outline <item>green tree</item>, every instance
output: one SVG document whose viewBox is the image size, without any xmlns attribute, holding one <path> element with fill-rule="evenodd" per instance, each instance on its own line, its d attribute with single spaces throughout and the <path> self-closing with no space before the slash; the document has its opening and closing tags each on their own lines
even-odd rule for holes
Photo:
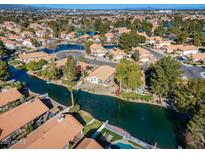
<svg viewBox="0 0 205 154">
<path fill-rule="evenodd" d="M 7 53 L 7 51 L 5 47 L 3 42 L 0 40 L 0 57 L 5 56 Z"/>
<path fill-rule="evenodd" d="M 42 69 L 42 77 L 49 80 L 55 80 L 59 79 L 61 75 L 60 76 L 60 72 L 55 63 L 53 63 L 49 64 L 43 71 Z"/>
<path fill-rule="evenodd" d="M 116 69 L 115 77 L 118 82 L 120 86 L 120 91 L 122 88 L 136 90 L 134 89 L 138 88 L 143 85 L 142 78 L 143 75 L 141 71 L 138 63 L 129 61 L 130 60 L 123 59 L 120 61 L 121 62 L 117 64 Z"/>
<path fill-rule="evenodd" d="M 139 35 L 135 32 L 131 31 L 133 32 L 128 33 L 124 33 L 120 35 L 119 44 L 120 48 L 125 49 L 123 50 L 127 51 L 131 50 L 133 47 L 137 47 L 139 44 L 140 43 L 144 43 L 146 40 L 147 39 L 143 36 Z"/>
<path fill-rule="evenodd" d="M 176 83 L 181 76 L 182 72 L 180 69 L 181 66 L 179 62 L 169 56 L 170 57 L 165 57 L 158 61 L 151 67 L 150 82 L 150 87 L 152 92 L 160 96 L 160 99 L 162 96 L 166 97 L 173 92 L 174 86 L 175 88 Z"/>
<path fill-rule="evenodd" d="M 67 61 L 66 63 L 63 71 L 64 77 L 67 81 L 68 79 L 68 90 L 69 90 L 71 94 L 71 98 L 72 106 L 74 106 L 74 102 L 73 89 L 74 81 L 76 77 L 77 72 L 76 67 L 77 69 L 77 64 L 75 59 L 71 56 L 69 56 L 67 57 Z"/>
<path fill-rule="evenodd" d="M 204 121 L 205 113 L 205 103 L 193 117 L 189 122 L 187 125 L 186 140 L 189 149 L 190 148 L 205 148 L 205 119 Z"/>
<path fill-rule="evenodd" d="M 1 60 L 0 61 L 0 80 L 5 80 L 10 77 L 11 74 L 10 74 L 9 70 L 8 63 Z"/>
<path fill-rule="evenodd" d="M 87 55 L 91 54 L 90 46 L 93 44 L 92 41 L 88 41 L 83 45 L 85 46 L 86 54 L 89 54 Z"/>
</svg>

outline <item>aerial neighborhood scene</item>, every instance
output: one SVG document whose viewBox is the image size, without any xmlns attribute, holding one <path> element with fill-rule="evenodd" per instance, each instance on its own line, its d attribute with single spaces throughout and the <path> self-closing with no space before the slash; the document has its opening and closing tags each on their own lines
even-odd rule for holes
<svg viewBox="0 0 205 154">
<path fill-rule="evenodd" d="M 74 5 L 70 4 L 63 5 L 59 4 L 18 4 L 0 4 L 0 149 L 205 149 L 205 5 L 188 5 L 154 4 L 150 5 L 96 4 L 89 5 L 85 4 Z"/>
</svg>

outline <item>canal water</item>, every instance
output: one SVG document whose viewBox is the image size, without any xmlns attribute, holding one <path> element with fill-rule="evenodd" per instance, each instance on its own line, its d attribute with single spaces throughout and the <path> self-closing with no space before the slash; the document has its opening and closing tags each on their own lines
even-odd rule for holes
<svg viewBox="0 0 205 154">
<path fill-rule="evenodd" d="M 156 106 L 149 105 L 130 102 L 121 100 L 114 97 L 98 95 L 96 95 L 81 91 L 75 91 L 74 94 L 75 98 L 75 102 L 80 105 L 82 109 L 88 112 L 97 119 L 105 121 L 108 120 L 112 124 L 116 126 L 120 127 L 127 131 L 134 136 L 149 143 L 155 144 L 155 141 L 160 148 L 177 148 L 176 137 L 174 130 L 174 120 L 170 119 L 168 115 L 176 115 L 163 108 Z M 71 106 L 70 94 L 65 87 L 53 84 L 48 84 L 44 81 L 35 77 L 27 75 L 25 71 L 16 69 L 11 67 L 12 74 L 14 79 L 24 82 L 32 91 L 41 94 L 48 93 L 51 98 L 67 106 Z"/>
<path fill-rule="evenodd" d="M 84 45 L 76 44 L 61 44 L 57 46 L 56 49 L 52 50 L 53 49 L 45 48 L 41 49 L 41 51 L 46 52 L 50 54 L 52 53 L 56 53 L 60 51 L 69 50 L 74 50 L 83 51 L 85 50 Z M 112 45 L 105 45 L 104 48 L 109 49 L 116 48 L 120 47 L 118 45 L 114 44 Z"/>
</svg>

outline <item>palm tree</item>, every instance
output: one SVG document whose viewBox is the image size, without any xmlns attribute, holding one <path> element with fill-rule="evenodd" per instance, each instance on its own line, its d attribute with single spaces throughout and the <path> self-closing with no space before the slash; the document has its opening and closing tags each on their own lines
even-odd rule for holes
<svg viewBox="0 0 205 154">
<path fill-rule="evenodd" d="M 74 99 L 73 90 L 72 86 L 69 86 L 68 89 L 70 91 L 71 97 L 71 101 L 72 105 L 70 106 L 74 107 L 75 105 Z"/>
</svg>

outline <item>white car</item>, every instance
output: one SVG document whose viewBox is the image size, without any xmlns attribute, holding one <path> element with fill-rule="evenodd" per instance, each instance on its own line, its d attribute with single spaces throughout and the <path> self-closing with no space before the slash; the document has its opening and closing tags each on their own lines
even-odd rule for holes
<svg viewBox="0 0 205 154">
<path fill-rule="evenodd" d="M 205 77 L 205 72 L 201 72 L 200 74 L 204 79 Z"/>
</svg>

